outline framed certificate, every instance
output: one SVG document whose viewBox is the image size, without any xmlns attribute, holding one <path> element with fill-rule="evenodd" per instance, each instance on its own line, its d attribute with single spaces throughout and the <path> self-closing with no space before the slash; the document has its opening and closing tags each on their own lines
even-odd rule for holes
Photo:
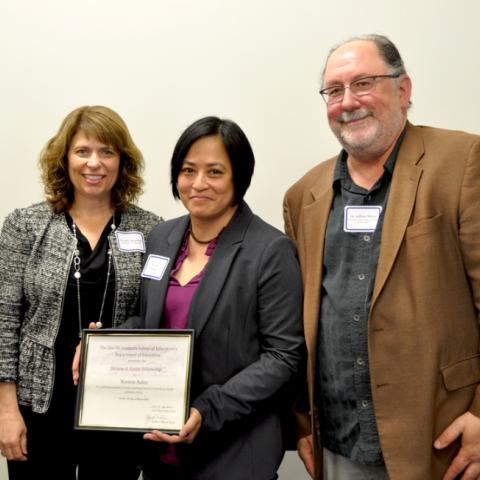
<svg viewBox="0 0 480 480">
<path fill-rule="evenodd" d="M 150 330 L 95 329 L 83 331 L 80 375 L 75 416 L 75 429 L 130 431 L 148 431 L 156 429 L 166 433 L 179 433 L 189 414 L 189 397 L 194 336 L 194 330 Z"/>
</svg>

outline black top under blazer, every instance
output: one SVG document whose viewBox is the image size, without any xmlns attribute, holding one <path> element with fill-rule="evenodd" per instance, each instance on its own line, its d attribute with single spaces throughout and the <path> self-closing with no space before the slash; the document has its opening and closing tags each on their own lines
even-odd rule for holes
<svg viewBox="0 0 480 480">
<path fill-rule="evenodd" d="M 202 426 L 199 434 L 191 445 L 182 444 L 176 451 L 193 479 L 218 480 L 268 480 L 273 479 L 285 452 L 285 439 L 281 412 L 285 409 L 292 383 L 302 368 L 304 357 L 304 343 L 302 329 L 302 292 L 300 271 L 293 243 L 281 232 L 254 215 L 246 204 L 242 203 L 220 237 L 214 252 L 205 268 L 203 278 L 194 295 L 188 318 L 188 328 L 195 329 L 195 340 L 190 404 L 201 412 Z M 141 291 L 141 316 L 128 319 L 129 326 L 136 328 L 161 328 L 164 304 L 170 274 L 189 224 L 189 215 L 158 224 L 149 237 L 145 259 L 150 254 L 160 255 L 171 259 L 160 281 L 143 277 Z"/>
</svg>

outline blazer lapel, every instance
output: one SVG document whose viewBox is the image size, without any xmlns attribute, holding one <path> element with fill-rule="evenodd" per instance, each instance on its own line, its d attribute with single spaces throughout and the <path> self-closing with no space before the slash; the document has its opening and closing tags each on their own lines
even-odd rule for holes
<svg viewBox="0 0 480 480">
<path fill-rule="evenodd" d="M 163 275 L 161 280 L 151 280 L 147 282 L 147 292 L 146 296 L 151 299 L 148 303 L 148 309 L 145 316 L 145 320 L 146 328 L 159 328 L 161 323 L 166 293 L 168 288 L 170 273 L 173 267 L 187 227 L 190 219 L 186 216 L 180 218 L 177 224 L 172 230 L 165 240 L 160 239 L 156 243 L 155 239 L 151 239 L 153 242 L 149 249 L 149 254 L 160 255 L 169 258 L 169 262 Z"/>
<path fill-rule="evenodd" d="M 303 227 L 305 234 L 303 241 L 304 257 L 304 283 L 305 287 L 304 314 L 305 322 L 304 327 L 308 350 L 314 352 L 317 341 L 319 312 L 321 297 L 321 291 L 323 268 L 323 258 L 325 234 L 333 197 L 332 181 L 335 161 L 332 161 L 325 174 L 311 191 L 313 202 L 304 208 L 304 222 Z"/>
<path fill-rule="evenodd" d="M 372 307 L 377 299 L 393 267 L 394 262 L 399 250 L 414 207 L 416 194 L 423 169 L 417 165 L 424 153 L 424 145 L 420 132 L 412 125 L 408 124 L 406 134 L 398 154 L 392 180 L 381 238 L 381 245 L 372 300 Z"/>
<path fill-rule="evenodd" d="M 200 334 L 208 320 L 230 272 L 232 263 L 241 247 L 245 232 L 253 216 L 252 212 L 246 204 L 242 203 L 237 214 L 232 219 L 230 223 L 222 234 L 213 254 L 204 271 L 204 275 L 193 297 L 189 314 L 188 327 L 195 329 L 196 337 Z"/>
</svg>

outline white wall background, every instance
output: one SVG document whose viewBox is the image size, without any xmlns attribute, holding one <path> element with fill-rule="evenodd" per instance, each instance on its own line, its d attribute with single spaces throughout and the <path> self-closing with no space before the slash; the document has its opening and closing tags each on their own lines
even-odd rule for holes
<svg viewBox="0 0 480 480">
<path fill-rule="evenodd" d="M 139 204 L 168 218 L 184 213 L 182 206 L 172 200 L 169 190 L 169 160 L 175 142 L 184 128 L 199 117 L 212 114 L 233 119 L 245 130 L 258 160 L 252 184 L 246 198 L 257 214 L 282 229 L 281 202 L 285 190 L 312 165 L 338 152 L 337 144 L 326 123 L 324 105 L 317 92 L 323 61 L 330 46 L 354 34 L 375 32 L 388 35 L 399 47 L 414 84 L 412 122 L 480 133 L 480 52 L 480 3 L 476 0 L 407 0 L 395 2 L 387 0 L 341 1 L 289 0 L 0 0 L 0 137 L 1 153 L 0 224 L 9 210 L 43 200 L 36 161 L 41 148 L 56 131 L 62 119 L 73 109 L 83 104 L 103 104 L 116 110 L 126 121 L 146 160 L 146 191 Z M 281 479 L 301 478 L 292 455 L 283 467 Z M 7 478 L 0 466 L 0 479 Z"/>
</svg>

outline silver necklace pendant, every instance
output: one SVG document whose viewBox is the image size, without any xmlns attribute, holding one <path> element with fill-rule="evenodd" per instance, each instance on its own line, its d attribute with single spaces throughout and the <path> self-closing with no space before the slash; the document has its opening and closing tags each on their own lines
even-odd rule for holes
<svg viewBox="0 0 480 480">
<path fill-rule="evenodd" d="M 81 262 L 80 257 L 80 252 L 78 246 L 78 240 L 75 222 L 73 220 L 72 226 L 74 237 L 76 241 L 76 246 L 73 257 L 74 277 L 76 278 L 78 314 L 79 332 L 79 337 L 82 338 L 82 326 L 81 303 L 80 283 L 79 279 L 81 278 L 80 267 Z M 108 258 L 106 280 L 98 320 L 95 324 L 95 328 L 100 329 L 103 327 L 102 318 L 108 287 L 108 282 L 110 277 L 112 264 L 112 252 L 110 248 L 107 250 Z M 116 231 L 115 218 L 115 214 L 113 214 L 113 220 L 110 226 L 112 232 Z"/>
</svg>

